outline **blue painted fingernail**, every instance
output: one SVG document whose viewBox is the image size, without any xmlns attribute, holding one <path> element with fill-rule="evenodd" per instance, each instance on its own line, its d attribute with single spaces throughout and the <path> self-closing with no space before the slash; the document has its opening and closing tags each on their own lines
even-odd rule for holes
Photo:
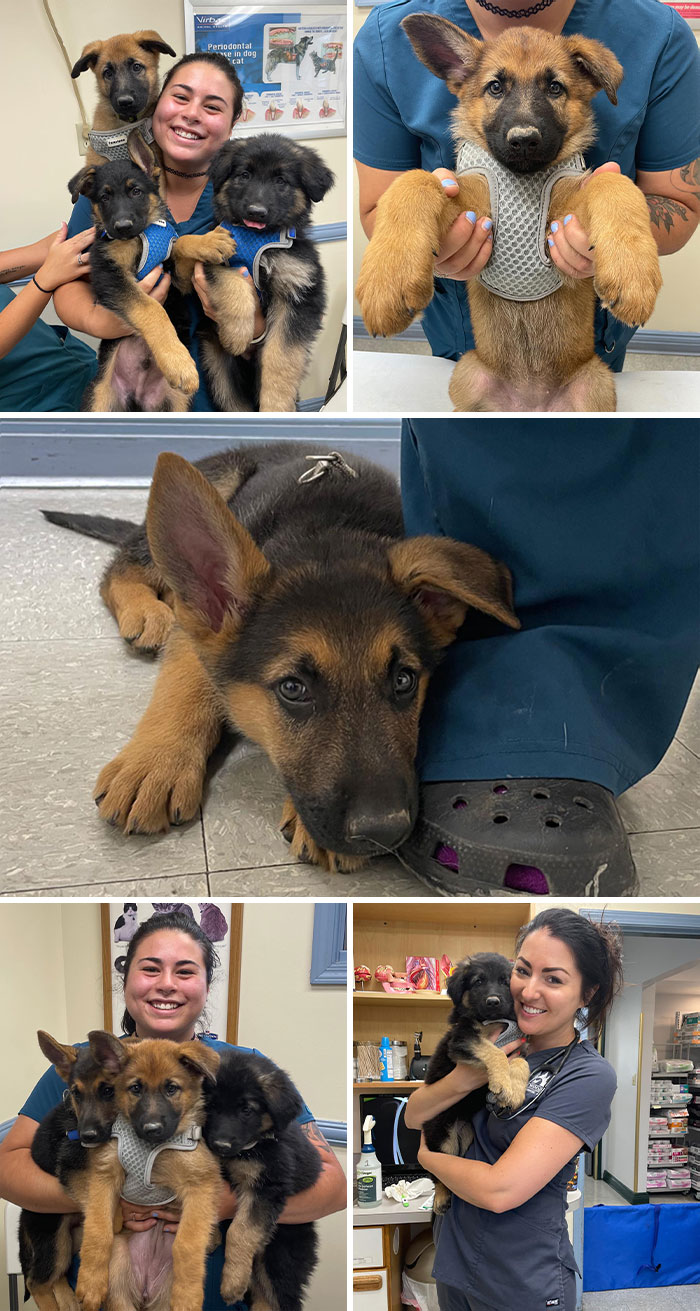
<svg viewBox="0 0 700 1311">
<path fill-rule="evenodd" d="M 552 237 L 551 236 L 546 239 L 550 248 L 554 246 L 554 242 Z"/>
<path fill-rule="evenodd" d="M 551 225 L 551 231 L 555 233 L 558 231 L 559 225 L 557 221 L 553 221 Z"/>
<path fill-rule="evenodd" d="M 493 224 L 491 219 L 485 219 L 483 222 L 483 229 L 488 232 L 492 229 Z"/>
<path fill-rule="evenodd" d="M 247 268 L 245 268 L 241 270 L 242 274 L 242 276 L 246 277 L 246 278 L 250 276 L 249 272 Z"/>
<path fill-rule="evenodd" d="M 442 179 L 441 182 L 442 187 L 445 188 L 450 186 L 455 185 L 455 179 Z"/>
<path fill-rule="evenodd" d="M 476 222 L 476 216 L 475 212 L 471 211 L 467 211 L 465 216 L 470 223 L 473 224 Z"/>
<path fill-rule="evenodd" d="M 565 227 L 569 222 L 570 222 L 573 216 L 570 214 L 565 217 L 563 222 Z"/>
</svg>

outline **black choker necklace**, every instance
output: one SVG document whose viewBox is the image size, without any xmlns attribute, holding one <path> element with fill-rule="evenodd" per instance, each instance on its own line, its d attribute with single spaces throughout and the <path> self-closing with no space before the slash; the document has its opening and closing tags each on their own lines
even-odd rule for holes
<svg viewBox="0 0 700 1311">
<path fill-rule="evenodd" d="M 163 169 L 167 172 L 183 178 L 196 178 L 208 176 L 209 169 L 202 172 L 192 173 L 188 173 L 180 171 L 163 164 Z"/>
<path fill-rule="evenodd" d="M 484 9 L 499 16 L 518 19 L 529 17 L 550 7 L 556 0 L 540 0 L 540 2 L 529 8 L 516 10 L 506 10 L 488 2 L 488 0 L 475 0 L 475 3 Z"/>
</svg>

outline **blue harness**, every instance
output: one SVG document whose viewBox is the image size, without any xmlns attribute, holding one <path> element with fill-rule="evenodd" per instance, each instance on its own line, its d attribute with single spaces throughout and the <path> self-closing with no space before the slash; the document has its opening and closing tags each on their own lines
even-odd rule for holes
<svg viewBox="0 0 700 1311">
<path fill-rule="evenodd" d="M 135 274 L 137 281 L 141 281 L 157 266 L 163 263 L 170 255 L 173 245 L 179 234 L 175 226 L 166 219 L 161 219 L 149 224 L 140 235 L 142 247 L 139 263 Z M 113 240 L 105 230 L 100 234 L 102 239 Z"/>
<path fill-rule="evenodd" d="M 241 225 L 234 225 L 224 222 L 220 225 L 235 238 L 236 244 L 236 251 L 229 261 L 229 267 L 246 267 L 252 276 L 255 287 L 259 292 L 259 266 L 262 253 L 269 248 L 290 248 L 296 236 L 296 228 L 285 228 L 276 233 L 260 232 Z"/>
</svg>

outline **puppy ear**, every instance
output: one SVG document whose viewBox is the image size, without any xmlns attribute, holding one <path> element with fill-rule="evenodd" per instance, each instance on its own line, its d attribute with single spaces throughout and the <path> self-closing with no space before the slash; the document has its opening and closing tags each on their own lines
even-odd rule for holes
<svg viewBox="0 0 700 1311">
<path fill-rule="evenodd" d="M 178 1059 L 181 1064 L 211 1085 L 215 1085 L 220 1061 L 219 1052 L 203 1043 L 195 1040 L 180 1044 Z"/>
<path fill-rule="evenodd" d="M 244 618 L 260 596 L 270 576 L 270 566 L 247 531 L 229 510 L 225 502 L 197 469 L 177 454 L 160 454 L 156 465 L 147 512 L 147 534 L 153 558 L 175 596 L 175 616 L 189 633 L 204 643 L 223 630 L 232 637 Z"/>
<path fill-rule="evenodd" d="M 283 1130 L 303 1111 L 303 1101 L 288 1075 L 280 1069 L 276 1068 L 261 1076 L 260 1085 L 266 1103 L 266 1107 L 273 1120 L 274 1126 L 278 1132 Z"/>
<path fill-rule="evenodd" d="M 302 188 L 310 200 L 315 203 L 321 200 L 335 183 L 335 176 L 326 166 L 316 151 L 307 147 L 300 147 L 301 154 L 300 167 L 300 177 Z"/>
<path fill-rule="evenodd" d="M 82 169 L 68 182 L 68 188 L 71 195 L 72 203 L 75 204 L 81 194 L 90 197 L 93 192 L 96 169 L 93 165 Z"/>
<path fill-rule="evenodd" d="M 388 551 L 390 570 L 396 582 L 417 607 L 439 648 L 447 647 L 452 642 L 470 606 L 494 618 L 514 629 L 520 629 L 520 623 L 512 609 L 512 579 L 508 568 L 477 547 L 438 536 L 422 536 L 399 541 Z"/>
<path fill-rule="evenodd" d="M 91 1052 L 99 1064 L 110 1074 L 115 1075 L 119 1074 L 127 1062 L 129 1053 L 123 1044 L 112 1034 L 106 1031 L 94 1030 L 87 1033 Z"/>
<path fill-rule="evenodd" d="M 158 33 L 152 30 L 136 32 L 134 36 L 137 43 L 141 48 L 150 53 L 159 54 L 166 54 L 175 57 L 177 52 L 166 42 L 162 38 Z"/>
<path fill-rule="evenodd" d="M 475 72 L 483 52 L 483 42 L 472 37 L 448 20 L 425 13 L 416 13 L 406 17 L 401 23 L 419 59 L 437 76 L 446 81 L 451 90 L 457 95 L 459 89 Z"/>
<path fill-rule="evenodd" d="M 75 79 L 88 68 L 94 69 L 103 46 L 103 41 L 93 41 L 84 47 L 81 56 L 74 65 L 71 71 L 71 77 Z"/>
<path fill-rule="evenodd" d="M 465 989 L 465 979 L 470 963 L 470 959 L 465 957 L 465 960 L 461 961 L 449 977 L 447 983 L 447 993 L 454 1005 L 457 1006 L 460 1002 Z"/>
<path fill-rule="evenodd" d="M 153 178 L 156 168 L 156 161 L 154 153 L 141 135 L 137 127 L 129 133 L 127 140 L 127 147 L 130 158 L 149 178 Z"/>
<path fill-rule="evenodd" d="M 214 157 L 210 167 L 209 176 L 215 194 L 226 180 L 234 164 L 236 157 L 246 145 L 243 141 L 235 142 L 229 141 L 219 148 Z"/>
<path fill-rule="evenodd" d="M 595 93 L 602 88 L 612 104 L 617 105 L 617 91 L 623 78 L 623 69 L 613 52 L 597 40 L 576 36 L 566 38 L 566 43 L 572 58 L 578 69 L 592 85 Z"/>
<path fill-rule="evenodd" d="M 64 1082 L 68 1082 L 70 1072 L 78 1057 L 78 1049 L 73 1046 L 61 1044 L 45 1031 L 38 1030 L 37 1035 L 39 1045 L 44 1055 L 54 1066 L 57 1072 Z"/>
</svg>

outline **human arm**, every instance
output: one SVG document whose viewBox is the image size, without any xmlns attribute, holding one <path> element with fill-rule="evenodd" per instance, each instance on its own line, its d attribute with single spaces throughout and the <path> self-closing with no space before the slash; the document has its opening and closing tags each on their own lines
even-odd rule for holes
<svg viewBox="0 0 700 1311">
<path fill-rule="evenodd" d="M 7 265 L 11 277 L 25 276 L 30 270 L 36 275 L 18 293 L 0 314 L 0 358 L 4 357 L 25 335 L 37 320 L 58 287 L 89 274 L 89 245 L 93 242 L 95 229 L 91 228 L 66 241 L 67 225 L 63 224 L 58 232 L 24 250 L 32 252 L 28 256 L 21 250 L 6 253 L 13 259 L 20 258 L 24 263 Z"/>
<path fill-rule="evenodd" d="M 81 1208 L 65 1193 L 57 1179 L 41 1170 L 31 1157 L 31 1145 L 39 1123 L 24 1115 L 20 1114 L 0 1145 L 0 1196 L 20 1206 L 42 1213 L 68 1213 L 79 1212 Z"/>
<path fill-rule="evenodd" d="M 81 331 L 96 338 L 108 340 L 132 335 L 133 329 L 117 315 L 97 304 L 91 285 L 87 282 L 69 284 L 58 288 L 54 295 L 54 306 L 59 317 L 65 325 L 76 331 Z M 170 285 L 170 274 L 163 274 L 162 266 L 158 265 L 140 283 L 141 288 L 160 304 L 164 304 Z"/>
<path fill-rule="evenodd" d="M 519 1207 L 544 1188 L 581 1149 L 584 1141 L 570 1130 L 549 1120 L 533 1116 L 520 1130 L 504 1153 L 494 1164 L 428 1151 L 423 1142 L 418 1154 L 418 1162 L 443 1182 L 452 1193 L 475 1206 L 488 1211 L 500 1213 Z"/>
<path fill-rule="evenodd" d="M 411 1129 L 422 1129 L 425 1122 L 431 1119 L 486 1083 L 488 1074 L 485 1066 L 460 1063 L 448 1074 L 434 1083 L 426 1084 L 412 1093 L 407 1104 L 404 1118 L 406 1126 Z M 525 1039 L 519 1039 L 504 1045 L 503 1050 L 508 1057 L 515 1057 L 521 1054 Z M 493 1036 L 499 1031 L 495 1030 Z"/>
</svg>

